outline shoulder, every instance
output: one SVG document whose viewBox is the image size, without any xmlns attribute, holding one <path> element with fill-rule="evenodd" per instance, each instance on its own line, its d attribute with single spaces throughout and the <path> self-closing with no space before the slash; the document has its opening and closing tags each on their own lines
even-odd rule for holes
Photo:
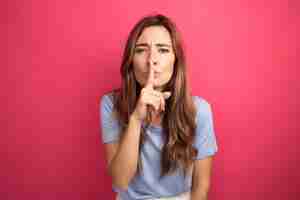
<svg viewBox="0 0 300 200">
<path fill-rule="evenodd" d="M 101 98 L 101 102 L 100 100 L 101 105 L 103 105 L 107 104 L 112 105 L 113 103 L 113 92 L 107 92 L 109 93 L 105 93 Z"/>
<path fill-rule="evenodd" d="M 114 102 L 115 95 L 114 91 L 106 93 L 101 97 L 101 98 L 99 107 L 102 113 L 109 113 L 113 112 L 114 108 L 114 104 L 115 100 Z"/>
<path fill-rule="evenodd" d="M 195 106 L 198 112 L 198 109 L 204 110 L 202 109 L 208 109 L 210 106 L 210 104 L 207 100 L 200 96 L 192 96 Z"/>
<path fill-rule="evenodd" d="M 197 113 L 196 117 L 199 119 L 200 118 L 206 118 L 210 116 L 211 114 L 211 104 L 204 98 L 200 96 L 192 96 Z"/>
</svg>

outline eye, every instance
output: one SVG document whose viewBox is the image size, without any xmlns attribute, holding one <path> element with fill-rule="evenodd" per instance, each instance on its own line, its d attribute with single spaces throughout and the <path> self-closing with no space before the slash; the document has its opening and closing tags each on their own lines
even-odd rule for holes
<svg viewBox="0 0 300 200">
<path fill-rule="evenodd" d="M 145 49 L 141 48 L 136 48 L 135 51 L 135 53 L 141 53 L 145 51 Z"/>
<path fill-rule="evenodd" d="M 164 48 L 160 48 L 159 51 L 161 53 L 169 53 L 171 51 L 168 49 Z"/>
</svg>

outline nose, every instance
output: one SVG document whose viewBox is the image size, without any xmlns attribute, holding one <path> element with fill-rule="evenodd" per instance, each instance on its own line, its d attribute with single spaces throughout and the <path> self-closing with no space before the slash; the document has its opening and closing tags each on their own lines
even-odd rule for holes
<svg viewBox="0 0 300 200">
<path fill-rule="evenodd" d="M 152 65 L 152 66 L 156 66 L 157 65 L 157 61 L 151 60 L 148 61 L 149 66 Z"/>
<path fill-rule="evenodd" d="M 162 69 L 158 66 L 156 61 L 149 61 L 148 64 L 149 62 L 148 67 L 148 71 L 150 71 L 151 67 L 153 69 L 155 73 L 161 73 L 162 71 Z"/>
<path fill-rule="evenodd" d="M 157 55 L 154 49 L 152 48 L 149 52 L 148 58 L 147 60 L 147 64 L 150 66 L 156 66 L 158 64 L 158 60 Z"/>
<path fill-rule="evenodd" d="M 159 69 L 157 61 L 149 59 L 147 63 L 149 69 L 149 71 L 151 67 L 153 69 L 155 73 L 157 73 L 161 72 L 161 69 Z"/>
</svg>

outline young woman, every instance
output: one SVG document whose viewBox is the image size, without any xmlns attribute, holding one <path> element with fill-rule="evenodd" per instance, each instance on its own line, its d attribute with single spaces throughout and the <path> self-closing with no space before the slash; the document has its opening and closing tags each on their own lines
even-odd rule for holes
<svg viewBox="0 0 300 200">
<path fill-rule="evenodd" d="M 209 103 L 201 97 L 191 95 L 187 82 L 185 58 L 181 40 L 176 25 L 167 17 L 162 15 L 146 16 L 138 22 L 130 33 L 125 49 L 121 66 L 122 83 L 121 88 L 104 95 L 101 100 L 100 110 L 101 116 L 102 138 L 106 152 L 108 172 L 112 179 L 113 189 L 117 193 L 117 199 L 122 200 L 145 199 L 178 199 L 207 200 L 209 190 L 213 156 L 218 151 L 213 126 L 212 110 Z"/>
</svg>

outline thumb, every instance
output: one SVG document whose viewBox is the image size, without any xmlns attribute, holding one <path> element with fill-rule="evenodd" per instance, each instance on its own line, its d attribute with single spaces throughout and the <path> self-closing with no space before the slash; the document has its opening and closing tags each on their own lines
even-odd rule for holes
<svg viewBox="0 0 300 200">
<path fill-rule="evenodd" d="M 163 92 L 163 95 L 164 99 L 167 99 L 171 96 L 171 92 Z"/>
</svg>

